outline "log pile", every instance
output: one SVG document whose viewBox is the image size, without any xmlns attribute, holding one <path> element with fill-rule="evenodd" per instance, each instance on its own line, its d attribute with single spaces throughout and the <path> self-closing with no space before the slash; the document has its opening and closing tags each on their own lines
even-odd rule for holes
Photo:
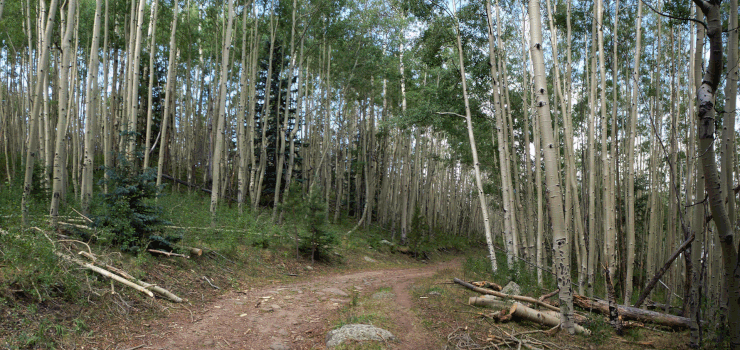
<svg viewBox="0 0 740 350">
<path fill-rule="evenodd" d="M 496 288 L 497 284 L 485 281 L 479 282 L 466 282 L 454 277 L 453 282 L 483 295 L 469 297 L 468 304 L 472 306 L 491 308 L 498 310 L 489 315 L 482 315 L 500 322 L 517 321 L 528 321 L 556 329 L 560 324 L 560 309 L 545 301 L 550 297 L 555 295 L 557 291 L 535 298 L 520 295 L 506 294 L 490 288 Z M 691 319 L 682 317 L 620 305 L 612 300 L 611 306 L 609 301 L 574 294 L 573 299 L 575 305 L 589 312 L 597 312 L 613 318 L 613 322 L 618 323 L 616 329 L 620 332 L 622 328 L 637 327 L 644 327 L 644 323 L 650 323 L 675 329 L 684 329 L 689 327 Z M 577 333 L 587 335 L 591 332 L 582 325 L 589 323 L 589 318 L 579 312 L 574 314 Z"/>
</svg>

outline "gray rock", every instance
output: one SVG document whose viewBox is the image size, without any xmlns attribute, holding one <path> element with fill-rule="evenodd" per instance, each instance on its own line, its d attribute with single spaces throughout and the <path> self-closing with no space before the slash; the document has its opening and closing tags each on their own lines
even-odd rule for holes
<svg viewBox="0 0 740 350">
<path fill-rule="evenodd" d="M 324 292 L 325 292 L 343 297 L 349 297 L 349 294 L 348 294 L 342 290 L 334 287 L 330 287 L 332 288 L 328 288 L 321 290 Z"/>
<path fill-rule="evenodd" d="M 311 271 L 312 269 L 313 271 L 313 267 L 309 265 L 307 265 L 306 267 L 305 265 L 305 270 Z"/>
<path fill-rule="evenodd" d="M 378 262 L 374 259 L 370 257 L 366 256 L 364 256 L 364 260 L 371 263 L 376 263 Z"/>
<path fill-rule="evenodd" d="M 381 244 L 386 245 L 387 245 L 391 246 L 395 244 L 391 242 L 384 239 L 378 242 Z"/>
<path fill-rule="evenodd" d="M 501 293 L 512 295 L 520 295 L 521 293 L 521 289 L 519 285 L 513 281 L 510 281 L 501 291 Z"/>
<path fill-rule="evenodd" d="M 270 345 L 270 349 L 273 350 L 290 350 L 290 347 L 289 347 L 282 342 L 278 341 L 276 341 Z"/>
<path fill-rule="evenodd" d="M 337 346 L 346 340 L 367 341 L 384 341 L 395 340 L 395 336 L 388 331 L 371 325 L 359 324 L 349 324 L 335 330 L 333 330 L 327 333 L 326 342 L 326 347 L 331 348 Z"/>
<path fill-rule="evenodd" d="M 438 291 L 432 291 L 427 294 L 433 296 L 438 296 L 442 294 Z"/>
</svg>

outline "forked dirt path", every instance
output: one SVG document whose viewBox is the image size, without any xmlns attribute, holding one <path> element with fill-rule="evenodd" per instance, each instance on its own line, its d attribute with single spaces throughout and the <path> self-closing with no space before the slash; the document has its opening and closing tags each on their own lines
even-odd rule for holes
<svg viewBox="0 0 740 350">
<path fill-rule="evenodd" d="M 411 310 L 413 303 L 409 288 L 416 279 L 428 277 L 443 269 L 460 268 L 460 259 L 451 261 L 433 264 L 417 268 L 394 268 L 324 276 L 308 281 L 293 283 L 285 283 L 247 291 L 229 292 L 218 299 L 197 309 L 182 309 L 161 320 L 155 325 L 144 325 L 137 331 L 133 329 L 128 342 L 114 345 L 118 349 L 125 349 L 141 346 L 140 349 L 257 349 L 291 350 L 304 349 L 324 349 L 325 334 L 332 328 L 331 320 L 336 319 L 338 310 L 351 301 L 354 289 L 362 299 L 379 288 L 392 287 L 394 298 L 386 300 L 394 311 L 387 315 L 395 326 L 394 333 L 399 341 L 386 343 L 385 347 L 389 349 L 433 349 L 436 345 L 436 336 L 430 333 L 422 326 L 420 318 Z"/>
</svg>

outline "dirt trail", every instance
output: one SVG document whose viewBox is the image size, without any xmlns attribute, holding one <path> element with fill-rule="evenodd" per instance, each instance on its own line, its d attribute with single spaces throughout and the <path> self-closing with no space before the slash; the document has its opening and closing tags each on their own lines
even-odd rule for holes
<svg viewBox="0 0 740 350">
<path fill-rule="evenodd" d="M 396 327 L 395 334 L 401 341 L 387 344 L 388 349 L 434 349 L 436 337 L 424 329 L 420 320 L 411 309 L 413 304 L 409 289 L 415 279 L 432 276 L 441 269 L 458 268 L 460 264 L 459 259 L 416 268 L 404 269 L 385 269 L 319 277 L 310 281 L 294 283 L 285 283 L 248 291 L 230 292 L 198 309 L 182 309 L 150 326 L 146 325 L 134 333 L 126 344 L 117 344 L 116 348 L 128 348 L 143 345 L 143 349 L 270 349 L 276 350 L 295 349 L 324 349 L 325 334 L 332 326 L 328 320 L 335 318 L 339 309 L 351 301 L 353 289 L 359 291 L 360 297 L 366 297 L 378 288 L 391 287 L 395 298 L 386 300 L 396 312 L 388 316 Z"/>
</svg>

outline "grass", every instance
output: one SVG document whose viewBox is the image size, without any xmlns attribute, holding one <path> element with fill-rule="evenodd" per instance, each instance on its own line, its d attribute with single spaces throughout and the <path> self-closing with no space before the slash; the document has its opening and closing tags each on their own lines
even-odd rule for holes
<svg viewBox="0 0 740 350">
<path fill-rule="evenodd" d="M 60 240 L 48 225 L 46 195 L 32 196 L 30 203 L 30 227 L 37 227 L 44 231 L 22 227 L 19 213 L 22 181 L 19 177 L 13 184 L 4 184 L 0 190 L 0 227 L 9 233 L 0 235 L 0 315 L 0 348 L 10 349 L 74 347 L 83 338 L 115 338 L 132 319 L 147 320 L 159 317 L 162 305 L 139 293 L 86 270 L 59 261 L 52 251 L 65 250 L 74 255 L 89 248 L 81 243 Z M 138 278 L 163 287 L 194 303 L 206 303 L 225 291 L 256 287 L 274 281 L 295 280 L 289 274 L 302 272 L 311 264 L 309 256 L 301 255 L 296 258 L 295 237 L 288 225 L 275 225 L 271 219 L 272 209 L 254 210 L 246 206 L 241 214 L 236 205 L 223 204 L 219 207 L 215 228 L 210 226 L 209 197 L 197 192 L 182 193 L 169 189 L 156 201 L 163 209 L 164 218 L 180 228 L 167 229 L 162 233 L 183 235 L 179 246 L 201 248 L 205 252 L 200 259 L 179 259 L 154 256 L 147 253 L 136 255 L 125 253 L 94 240 L 86 242 L 101 262 L 115 266 Z M 390 239 L 390 233 L 374 227 L 369 230 L 359 230 L 350 235 L 345 235 L 355 224 L 344 217 L 339 223 L 327 225 L 326 229 L 342 238 L 330 255 L 330 260 L 312 265 L 315 273 L 321 274 L 331 271 L 408 265 L 409 257 L 383 250 L 382 239 Z M 388 322 L 382 314 L 362 311 L 369 306 L 356 292 L 351 299 L 352 312 L 344 314 L 344 322 Z M 59 216 L 81 218 L 71 208 L 79 208 L 71 189 Z M 207 276 L 212 283 L 222 289 L 215 291 L 201 276 Z M 376 258 L 378 263 L 367 263 L 362 256 Z M 62 231 L 66 235 L 78 240 L 73 231 Z"/>
</svg>

